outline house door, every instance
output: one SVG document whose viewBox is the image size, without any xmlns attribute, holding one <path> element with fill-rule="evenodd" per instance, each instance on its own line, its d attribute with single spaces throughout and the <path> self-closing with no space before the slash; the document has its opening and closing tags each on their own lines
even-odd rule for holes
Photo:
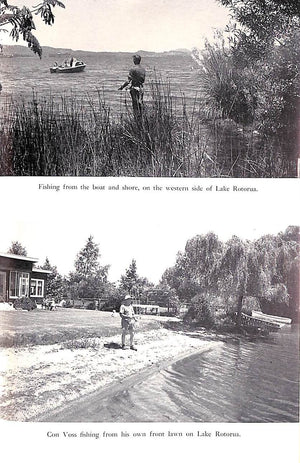
<svg viewBox="0 0 300 463">
<path fill-rule="evenodd" d="M 4 272 L 0 272 L 0 302 L 5 302 L 6 300 L 6 273 Z"/>
</svg>

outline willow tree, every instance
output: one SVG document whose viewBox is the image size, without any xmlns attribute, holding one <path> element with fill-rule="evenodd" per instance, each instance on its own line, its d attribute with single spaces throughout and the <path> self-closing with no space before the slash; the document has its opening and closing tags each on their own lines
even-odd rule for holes
<svg viewBox="0 0 300 463">
<path fill-rule="evenodd" d="M 42 49 L 37 38 L 33 33 L 36 29 L 34 21 L 34 16 L 40 16 L 45 24 L 50 26 L 54 23 L 55 17 L 54 18 L 53 8 L 57 6 L 65 8 L 64 4 L 57 0 L 44 0 L 31 8 L 28 6 L 19 7 L 9 4 L 7 0 L 0 0 L 0 32 L 9 32 L 11 38 L 17 42 L 20 37 L 27 43 L 29 48 L 41 58 L 42 54 Z"/>
<path fill-rule="evenodd" d="M 175 288 L 178 296 L 182 300 L 188 302 L 196 295 L 205 292 L 214 286 L 215 282 L 213 275 L 221 257 L 223 252 L 223 244 L 214 233 L 210 232 L 205 235 L 198 235 L 187 241 L 184 252 L 178 253 L 174 267 L 167 269 L 162 276 L 162 283 L 168 284 L 171 288 Z"/>
<path fill-rule="evenodd" d="M 198 235 L 187 242 L 184 252 L 177 256 L 176 264 L 165 272 L 163 279 L 171 288 L 175 288 L 178 296 L 188 302 L 197 296 L 199 301 L 204 297 L 205 301 L 213 306 L 216 297 L 220 299 L 227 312 L 237 313 L 236 322 L 240 325 L 245 298 L 251 296 L 262 302 L 266 302 L 271 307 L 278 305 L 284 314 L 288 311 L 298 309 L 299 303 L 299 227 L 290 227 L 284 232 L 277 235 L 265 235 L 255 241 L 243 240 L 235 236 L 223 244 L 214 234 Z"/>
<path fill-rule="evenodd" d="M 237 324 L 240 326 L 243 301 L 246 292 L 247 282 L 247 262 L 248 258 L 247 245 L 239 237 L 233 236 L 226 244 L 225 251 L 223 255 L 219 266 L 214 275 L 218 289 L 223 296 L 228 300 L 229 299 L 234 300 L 234 306 L 236 307 L 237 315 Z"/>
<path fill-rule="evenodd" d="M 283 314 L 287 311 L 289 312 L 288 316 L 296 316 L 299 309 L 299 227 L 288 227 L 284 233 L 280 233 L 276 236 L 263 237 L 257 241 L 261 249 L 260 255 L 263 260 L 262 264 L 265 269 L 265 273 L 267 280 L 265 290 L 258 294 L 263 305 L 266 309 Z M 269 253 L 261 251 L 266 250 L 267 244 L 269 248 Z"/>
</svg>

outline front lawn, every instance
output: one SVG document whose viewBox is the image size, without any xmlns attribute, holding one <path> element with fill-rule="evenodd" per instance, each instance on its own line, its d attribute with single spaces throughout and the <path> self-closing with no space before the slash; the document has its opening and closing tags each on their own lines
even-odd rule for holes
<svg viewBox="0 0 300 463">
<path fill-rule="evenodd" d="M 55 311 L 35 310 L 30 312 L 26 311 L 22 311 L 0 312 L 0 346 L 5 347 L 20 347 L 24 346 L 53 344 L 83 338 L 91 338 L 112 336 L 121 332 L 120 327 L 120 318 L 118 313 L 114 314 L 106 312 L 74 309 L 59 309 Z M 138 326 L 138 331 L 145 331 L 160 327 L 160 323 L 157 318 L 142 316 Z"/>
</svg>

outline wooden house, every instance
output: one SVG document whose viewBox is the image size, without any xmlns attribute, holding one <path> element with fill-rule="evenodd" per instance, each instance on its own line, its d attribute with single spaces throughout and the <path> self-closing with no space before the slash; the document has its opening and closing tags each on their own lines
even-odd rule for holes
<svg viewBox="0 0 300 463">
<path fill-rule="evenodd" d="M 51 271 L 36 268 L 35 265 L 38 261 L 38 259 L 25 256 L 9 254 L 0 252 L 0 302 L 12 302 L 21 297 L 29 297 L 37 303 L 41 304 L 46 296 L 45 291 L 47 275 L 51 274 Z"/>
</svg>

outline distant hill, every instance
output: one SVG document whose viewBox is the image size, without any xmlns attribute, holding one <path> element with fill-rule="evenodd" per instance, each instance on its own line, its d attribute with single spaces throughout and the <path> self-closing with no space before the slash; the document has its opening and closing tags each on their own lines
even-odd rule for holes
<svg viewBox="0 0 300 463">
<path fill-rule="evenodd" d="M 151 51 L 139 50 L 136 52 L 135 53 L 139 54 L 144 57 L 151 56 L 157 56 L 172 55 L 176 55 L 181 54 L 179 55 L 185 54 L 190 55 L 191 53 L 191 51 L 187 49 L 175 49 L 177 50 L 172 50 L 161 52 L 155 52 Z"/>
<path fill-rule="evenodd" d="M 181 49 L 177 49 L 164 52 L 164 53 L 169 54 L 186 54 L 190 55 L 191 54 L 191 50 L 184 48 L 179 48 Z"/>
<path fill-rule="evenodd" d="M 31 56 L 33 55 L 32 51 L 30 51 L 28 47 L 17 45 L 9 46 L 11 45 L 5 45 L 4 44 L 2 54 L 1 52 L 0 56 L 12 56 L 10 55 L 17 56 Z"/>
<path fill-rule="evenodd" d="M 6 45 L 3 47 L 3 51 L 2 56 L 10 56 L 12 55 L 18 57 L 16 56 L 23 57 L 33 57 L 34 55 L 33 53 L 28 47 L 19 45 Z M 51 56 L 66 55 L 75 54 L 75 52 L 78 52 L 71 49 L 61 48 L 56 48 L 44 46 L 43 48 L 42 46 L 43 52 L 43 56 Z M 88 53 L 95 53 L 93 52 L 84 52 L 85 54 Z"/>
<path fill-rule="evenodd" d="M 156 56 L 160 56 L 182 54 L 191 54 L 190 50 L 186 49 L 179 49 L 162 52 L 156 52 L 141 50 L 136 51 L 132 52 L 98 52 L 82 50 L 75 50 L 64 48 L 58 48 L 43 46 L 43 56 L 47 57 L 51 57 L 68 56 L 72 55 L 77 56 L 83 55 L 86 56 L 92 55 L 101 54 L 121 53 L 125 55 L 131 55 L 137 53 L 144 57 Z M 28 47 L 19 45 L 5 45 L 3 48 L 3 52 L 0 56 L 5 57 L 33 57 L 34 55 L 32 51 Z"/>
</svg>

